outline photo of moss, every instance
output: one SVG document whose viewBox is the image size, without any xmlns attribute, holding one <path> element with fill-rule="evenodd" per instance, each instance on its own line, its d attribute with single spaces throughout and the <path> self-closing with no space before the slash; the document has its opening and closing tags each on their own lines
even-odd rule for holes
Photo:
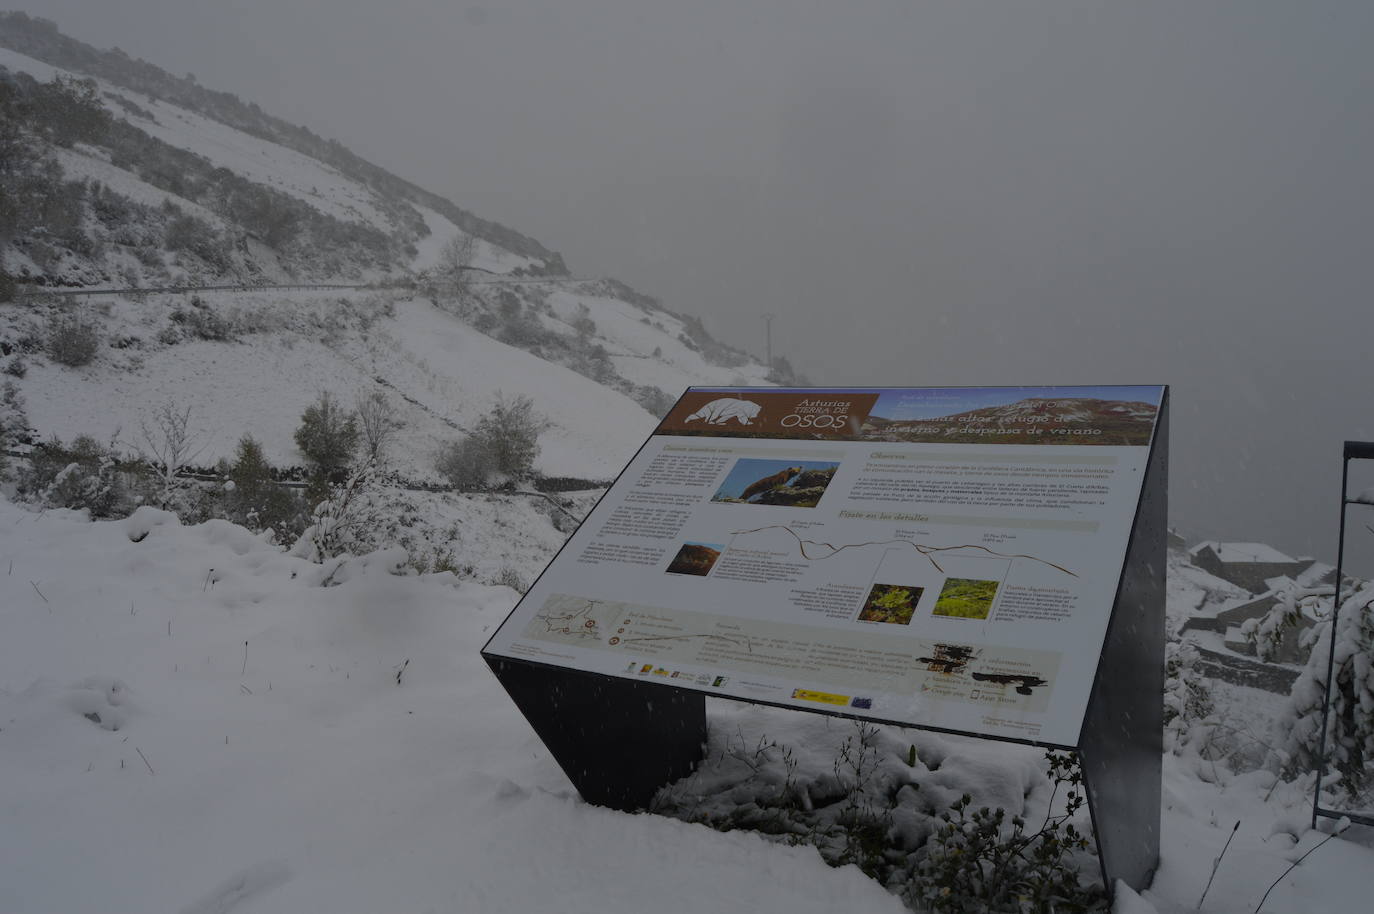
<svg viewBox="0 0 1374 914">
<path fill-rule="evenodd" d="M 712 543 L 685 542 L 666 569 L 666 573 L 685 574 L 704 576 L 708 574 L 724 550 L 724 546 Z"/>
<path fill-rule="evenodd" d="M 898 585 L 874 584 L 858 617 L 860 621 L 876 622 L 906 625 L 910 623 L 917 605 L 923 592 L 923 588 Z"/>
<path fill-rule="evenodd" d="M 993 580 L 982 580 L 963 578 L 947 578 L 933 610 L 933 615 L 975 619 L 987 619 L 1000 582 Z"/>
</svg>

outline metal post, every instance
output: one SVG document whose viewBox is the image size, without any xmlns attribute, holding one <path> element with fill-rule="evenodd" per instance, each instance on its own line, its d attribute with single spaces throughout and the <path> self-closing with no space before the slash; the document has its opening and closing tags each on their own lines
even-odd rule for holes
<svg viewBox="0 0 1374 914">
<path fill-rule="evenodd" d="M 1337 630 L 1342 593 L 1346 519 L 1346 509 L 1350 502 L 1348 495 L 1349 464 L 1352 459 L 1374 460 L 1374 442 L 1345 441 L 1343 452 L 1341 497 L 1335 589 L 1330 624 L 1330 638 L 1321 729 L 1316 769 L 1317 776 L 1314 788 L 1312 827 L 1316 827 L 1318 816 L 1325 815 L 1332 817 L 1346 815 L 1353 821 L 1368 825 L 1374 824 L 1374 818 L 1350 813 L 1341 813 L 1321 809 L 1320 793 L 1327 766 L 1327 738 L 1333 689 L 1334 664 Z"/>
</svg>

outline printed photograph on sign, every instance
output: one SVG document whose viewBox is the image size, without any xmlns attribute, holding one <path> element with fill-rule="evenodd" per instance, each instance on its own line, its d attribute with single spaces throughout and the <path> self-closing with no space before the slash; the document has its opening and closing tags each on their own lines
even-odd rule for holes
<svg viewBox="0 0 1374 914">
<path fill-rule="evenodd" d="M 871 589 L 863 607 L 858 616 L 859 621 L 909 625 L 923 593 L 922 587 L 881 584 L 875 584 Z"/>
<path fill-rule="evenodd" d="M 725 548 L 722 544 L 708 543 L 685 542 L 666 568 L 667 573 L 703 576 L 707 575 L 715 565 Z"/>
<path fill-rule="evenodd" d="M 927 642 L 915 660 L 923 665 L 919 692 L 928 699 L 994 708 L 1000 711 L 1041 712 L 1048 707 L 1054 679 L 1059 669 L 1060 657 L 1057 653 L 1008 647 L 975 647 L 971 645 L 945 642 Z"/>
<path fill-rule="evenodd" d="M 861 438 L 876 441 L 1005 444 L 1138 446 L 1148 444 L 1158 410 L 1157 404 L 1137 399 L 1140 388 L 985 388 L 884 391 L 862 425 Z"/>
<path fill-rule="evenodd" d="M 950 578 L 945 581 L 933 610 L 933 615 L 972 619 L 986 619 L 990 613 L 1000 582 L 995 580 L 985 580 L 962 578 Z"/>
<path fill-rule="evenodd" d="M 793 507 L 816 507 L 839 466 L 838 462 L 825 462 L 801 460 L 742 458 L 736 462 L 711 500 L 718 503 L 771 505 Z"/>
</svg>

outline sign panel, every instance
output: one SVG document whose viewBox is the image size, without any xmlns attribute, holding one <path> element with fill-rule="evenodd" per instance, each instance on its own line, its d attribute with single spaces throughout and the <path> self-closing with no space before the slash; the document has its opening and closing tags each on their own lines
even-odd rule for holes
<svg viewBox="0 0 1374 914">
<path fill-rule="evenodd" d="M 958 388 L 805 390 L 693 388 L 675 407 L 486 646 L 485 654 L 715 694 L 994 737 L 1076 747 L 1117 589 L 1163 391 L 1154 387 Z"/>
</svg>

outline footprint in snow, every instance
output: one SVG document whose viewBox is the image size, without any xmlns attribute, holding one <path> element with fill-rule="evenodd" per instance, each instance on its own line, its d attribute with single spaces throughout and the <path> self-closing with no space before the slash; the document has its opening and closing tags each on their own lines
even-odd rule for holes
<svg viewBox="0 0 1374 914">
<path fill-rule="evenodd" d="M 66 702 L 68 706 L 91 722 L 107 730 L 118 731 L 127 724 L 130 708 L 128 688 L 121 680 L 105 677 L 89 677 L 68 692 L 66 696 Z"/>
<path fill-rule="evenodd" d="M 225 914 L 241 904 L 288 881 L 293 876 L 288 866 L 282 861 L 269 861 L 249 866 L 230 877 L 201 899 L 182 909 L 181 914 Z"/>
</svg>

